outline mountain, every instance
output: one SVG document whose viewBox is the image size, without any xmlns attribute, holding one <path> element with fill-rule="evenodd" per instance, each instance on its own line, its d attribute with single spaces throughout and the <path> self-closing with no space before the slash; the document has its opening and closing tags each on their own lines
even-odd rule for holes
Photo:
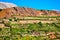
<svg viewBox="0 0 60 40">
<path fill-rule="evenodd" d="M 10 17 L 43 16 L 43 15 L 47 15 L 47 16 L 60 16 L 60 12 L 54 10 L 36 10 L 31 8 L 25 8 L 25 7 L 18 7 L 13 4 L 7 3 L 7 4 L 5 2 L 4 5 L 2 5 L 2 7 L 0 6 L 1 9 L 0 9 L 0 18 L 3 18 L 6 17 L 6 18 L 10 18 Z M 5 5 L 7 5 L 7 7 L 4 7 Z M 10 4 L 10 8 L 9 5 L 7 5 L 7 4 Z M 0 2 L 1 3 L 1 2 Z M 1 4 L 0 4 L 1 5 Z M 11 6 L 12 5 L 12 6 Z"/>
<path fill-rule="evenodd" d="M 4 9 L 13 7 L 17 7 L 18 6 L 12 3 L 4 2 L 0 2 L 0 9 Z"/>
</svg>

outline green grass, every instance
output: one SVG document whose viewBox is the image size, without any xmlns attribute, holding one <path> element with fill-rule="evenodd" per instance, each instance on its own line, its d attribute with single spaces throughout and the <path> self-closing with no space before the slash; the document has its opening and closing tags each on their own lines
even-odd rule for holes
<svg viewBox="0 0 60 40">
<path fill-rule="evenodd" d="M 10 28 L 1 28 L 0 35 L 1 36 L 9 36 L 10 34 Z"/>
<path fill-rule="evenodd" d="M 27 17 L 23 17 L 17 18 L 12 18 L 17 21 L 18 20 L 42 20 L 50 18 L 55 18 L 59 19 L 60 17 L 60 16 L 31 16 Z M 12 19 L 8 19 L 11 20 L 12 20 Z"/>
</svg>

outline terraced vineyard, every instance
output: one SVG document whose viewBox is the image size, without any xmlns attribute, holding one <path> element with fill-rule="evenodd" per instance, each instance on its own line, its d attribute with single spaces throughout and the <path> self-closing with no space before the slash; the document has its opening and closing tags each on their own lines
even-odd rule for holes
<svg viewBox="0 0 60 40">
<path fill-rule="evenodd" d="M 60 20 L 59 18 L 60 18 L 60 17 L 25 17 L 23 18 L 21 17 L 21 18 L 9 18 L 9 19 L 4 18 L 4 19 L 0 19 L 0 40 L 60 40 L 60 21 L 59 21 Z M 46 21 L 45 23 L 42 22 Z M 33 21 L 31 21 L 32 19 Z M 36 21 L 37 19 L 38 21 Z M 53 21 L 51 22 L 51 21 Z M 48 21 L 48 22 L 47 22 Z M 22 23 L 23 22 L 23 23 Z M 24 23 L 25 22 L 25 23 Z"/>
</svg>

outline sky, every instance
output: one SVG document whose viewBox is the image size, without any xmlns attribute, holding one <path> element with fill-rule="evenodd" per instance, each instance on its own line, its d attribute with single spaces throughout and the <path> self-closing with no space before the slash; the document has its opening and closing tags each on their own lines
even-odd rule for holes
<svg viewBox="0 0 60 40">
<path fill-rule="evenodd" d="M 40 9 L 47 10 L 60 10 L 60 0 L 0 0 L 0 2 L 8 2 L 16 4 L 17 6 L 24 7 L 32 8 L 42 10 Z"/>
</svg>

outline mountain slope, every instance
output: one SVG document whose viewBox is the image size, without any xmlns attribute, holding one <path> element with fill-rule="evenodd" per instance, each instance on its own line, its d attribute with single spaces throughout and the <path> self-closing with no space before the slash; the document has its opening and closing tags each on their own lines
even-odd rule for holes
<svg viewBox="0 0 60 40">
<path fill-rule="evenodd" d="M 13 17 L 20 17 L 33 16 L 41 16 L 45 15 L 50 16 L 60 16 L 60 12 L 59 11 L 49 10 L 37 10 L 30 8 L 19 7 L 12 3 L 0 2 L 0 18 L 4 18 L 4 17 L 8 18 Z"/>
<path fill-rule="evenodd" d="M 51 11 L 47 10 L 35 10 L 30 8 L 18 7 L 11 7 L 13 8 L 2 9 L 4 10 L 0 11 L 0 16 L 1 18 L 6 17 L 10 18 L 9 17 L 17 16 L 21 17 L 28 16 L 40 16 L 44 15 L 51 16 L 60 16 L 60 13 L 57 11 L 49 10 Z M 2 15 L 3 15 L 3 16 L 2 17 Z"/>
</svg>

